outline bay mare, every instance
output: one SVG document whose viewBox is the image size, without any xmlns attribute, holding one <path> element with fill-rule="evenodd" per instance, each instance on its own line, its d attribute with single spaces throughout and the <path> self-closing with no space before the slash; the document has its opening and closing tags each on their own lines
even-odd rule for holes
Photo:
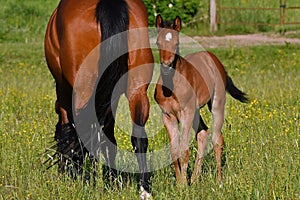
<svg viewBox="0 0 300 200">
<path fill-rule="evenodd" d="M 126 94 L 129 104 L 132 122 L 132 133 L 131 142 L 139 164 L 140 182 L 142 191 L 141 198 L 148 198 L 150 190 L 149 174 L 147 170 L 146 159 L 146 153 L 148 145 L 148 140 L 144 127 L 149 115 L 149 101 L 146 92 L 153 73 L 153 57 L 149 42 L 148 29 L 148 20 L 147 11 L 142 0 L 86 0 L 82 1 L 72 0 L 61 0 L 49 20 L 44 43 L 46 60 L 49 68 L 55 80 L 57 97 L 55 108 L 58 118 L 55 134 L 59 167 L 60 172 L 69 171 L 73 177 L 80 174 L 84 159 L 86 155 L 96 156 L 89 148 L 88 142 L 83 142 L 78 136 L 87 136 L 91 130 L 87 128 L 85 132 L 78 134 L 78 126 L 90 127 L 95 121 L 87 119 L 92 113 L 86 113 L 87 108 L 92 104 L 96 114 L 96 120 L 98 124 L 96 132 L 102 137 L 100 147 L 108 167 L 107 178 L 115 179 L 115 159 L 117 151 L 117 146 L 114 131 L 115 120 L 114 118 L 115 110 L 112 106 L 112 102 L 118 102 L 119 96 L 112 97 L 114 88 L 121 77 L 127 76 L 126 86 L 122 92 Z M 86 59 L 100 46 L 99 50 L 94 59 Z M 75 119 L 79 119 L 76 125 Z M 109 45 L 99 45 L 105 43 Z M 116 55 L 116 59 L 111 58 Z"/>
</svg>

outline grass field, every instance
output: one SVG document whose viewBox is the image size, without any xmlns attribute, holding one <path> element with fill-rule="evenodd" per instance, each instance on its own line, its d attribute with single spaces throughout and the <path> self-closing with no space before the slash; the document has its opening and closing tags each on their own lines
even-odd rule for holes
<svg viewBox="0 0 300 200">
<path fill-rule="evenodd" d="M 226 144 L 225 151 L 226 163 L 223 170 L 224 184 L 220 189 L 215 178 L 215 163 L 212 151 L 206 155 L 201 178 L 198 183 L 188 187 L 176 187 L 172 166 L 168 166 L 154 172 L 152 178 L 153 199 L 300 199 L 300 157 L 299 153 L 300 125 L 300 95 L 299 91 L 300 79 L 300 46 L 288 44 L 284 46 L 266 46 L 220 49 L 210 50 L 217 55 L 224 64 L 228 72 L 238 86 L 249 94 L 251 100 L 250 104 L 240 104 L 228 96 L 226 108 L 226 118 L 223 130 Z M 73 181 L 68 176 L 57 174 L 56 167 L 46 170 L 42 163 L 45 159 L 42 155 L 47 147 L 53 142 L 54 130 L 57 118 L 54 111 L 55 95 L 55 87 L 54 82 L 45 64 L 42 39 L 46 22 L 57 1 L 46 0 L 43 6 L 34 1 L 27 1 L 19 6 L 18 11 L 9 13 L 1 12 L 0 50 L 0 199 L 134 199 L 138 199 L 137 181 L 132 176 L 124 182 L 122 187 L 113 186 L 106 191 L 101 177 L 97 178 L 97 183 L 95 187 L 79 180 Z M 156 107 L 153 98 L 153 84 L 149 91 L 152 108 L 147 128 L 150 136 L 149 151 L 153 151 L 166 145 L 168 141 L 160 120 L 160 113 L 155 111 Z M 129 127 L 123 122 L 128 113 L 118 112 L 116 135 L 121 149 L 131 150 Z M 33 15 L 22 12 L 36 7 L 37 18 L 33 17 L 31 22 L 27 17 Z M 210 125 L 211 118 L 205 107 L 203 114 L 205 121 Z M 4 3 L 0 0 L 3 5 L 0 9 L 2 11 L 10 5 L 14 5 L 15 1 Z M 196 146 L 191 144 L 192 152 Z M 195 159 L 193 153 L 191 161 Z"/>
<path fill-rule="evenodd" d="M 152 180 L 153 184 L 153 194 L 156 199 L 212 199 L 299 199 L 300 174 L 299 169 L 299 131 L 300 127 L 299 114 L 300 95 L 299 90 L 300 77 L 299 56 L 299 46 L 270 46 L 266 47 L 251 47 L 213 50 L 225 64 L 229 73 L 235 81 L 237 85 L 249 93 L 251 103 L 243 105 L 228 97 L 226 109 L 226 120 L 223 130 L 226 143 L 225 153 L 227 162 L 224 168 L 224 186 L 220 189 L 215 180 L 214 159 L 209 153 L 205 159 L 203 175 L 199 183 L 189 187 L 178 189 L 174 184 L 174 175 L 170 166 L 155 172 Z M 57 174 L 55 167 L 45 172 L 42 163 L 41 155 L 52 140 L 56 118 L 54 111 L 55 96 L 54 91 L 54 83 L 45 65 L 41 42 L 27 44 L 21 43 L 1 44 L 0 71 L 0 153 L 1 157 L 0 172 L 0 198 L 5 199 L 130 199 L 136 199 L 138 195 L 135 180 L 124 183 L 122 190 L 115 187 L 107 191 L 103 189 L 103 183 L 100 177 L 95 188 L 78 181 L 72 181 L 66 176 L 61 176 Z M 163 130 L 150 138 L 150 150 L 154 150 L 167 143 L 166 134 Z M 124 133 L 116 129 L 120 148 L 131 149 L 129 141 L 129 133 Z M 157 120 L 159 113 L 151 113 L 150 121 Z M 148 126 L 147 130 L 157 130 L 157 127 Z M 211 118 L 204 112 L 207 121 Z M 155 104 L 151 95 L 152 106 Z"/>
</svg>

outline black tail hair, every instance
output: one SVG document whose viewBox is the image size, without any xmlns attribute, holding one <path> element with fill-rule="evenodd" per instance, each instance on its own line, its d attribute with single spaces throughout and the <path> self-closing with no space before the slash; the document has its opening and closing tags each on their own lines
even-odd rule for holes
<svg viewBox="0 0 300 200">
<path fill-rule="evenodd" d="M 110 105 L 111 101 L 112 93 L 114 89 L 116 84 L 119 80 L 128 70 L 128 43 L 127 32 L 129 24 L 129 20 L 128 7 L 125 0 L 101 0 L 98 4 L 96 8 L 96 21 L 100 24 L 101 32 L 100 58 L 98 63 L 99 75 L 98 85 L 97 86 L 95 96 L 95 104 L 96 114 L 99 121 L 103 123 L 106 112 Z"/>
<path fill-rule="evenodd" d="M 229 94 L 234 98 L 240 101 L 241 102 L 245 103 L 249 102 L 249 99 L 245 96 L 247 96 L 246 93 L 243 92 L 236 87 L 233 82 L 231 78 L 226 74 L 226 89 Z"/>
</svg>

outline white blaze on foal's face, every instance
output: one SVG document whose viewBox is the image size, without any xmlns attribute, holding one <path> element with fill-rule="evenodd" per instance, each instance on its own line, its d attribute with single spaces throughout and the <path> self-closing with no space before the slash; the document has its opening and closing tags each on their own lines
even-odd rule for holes
<svg viewBox="0 0 300 200">
<path fill-rule="evenodd" d="M 161 63 L 167 66 L 168 66 L 174 61 L 178 45 L 179 41 L 179 33 L 169 28 L 165 28 L 167 29 L 160 29 L 158 33 L 157 41 L 157 45 L 159 50 L 160 58 Z"/>
<path fill-rule="evenodd" d="M 172 37 L 172 32 L 171 34 L 170 32 L 166 34 L 165 39 L 166 41 L 170 42 L 171 41 L 173 36 Z"/>
</svg>

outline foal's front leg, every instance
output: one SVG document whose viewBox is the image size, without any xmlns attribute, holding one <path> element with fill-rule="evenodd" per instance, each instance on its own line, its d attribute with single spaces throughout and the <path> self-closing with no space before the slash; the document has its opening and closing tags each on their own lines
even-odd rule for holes
<svg viewBox="0 0 300 200">
<path fill-rule="evenodd" d="M 171 157 L 173 162 L 175 173 L 177 183 L 181 183 L 184 177 L 182 179 L 180 162 L 179 157 L 180 159 L 180 149 L 179 132 L 177 118 L 173 115 L 171 115 L 163 113 L 162 117 L 164 125 L 167 130 L 170 142 L 170 147 Z"/>
<path fill-rule="evenodd" d="M 180 151 L 181 149 L 180 155 L 181 171 L 181 175 L 183 179 L 183 183 L 186 184 L 187 184 L 187 171 L 189 159 L 189 143 L 191 138 L 190 135 L 191 130 L 193 122 L 194 114 L 193 107 L 192 109 L 186 108 L 181 114 L 181 120 L 180 120 L 182 124 L 182 133 L 180 141 Z"/>
</svg>

